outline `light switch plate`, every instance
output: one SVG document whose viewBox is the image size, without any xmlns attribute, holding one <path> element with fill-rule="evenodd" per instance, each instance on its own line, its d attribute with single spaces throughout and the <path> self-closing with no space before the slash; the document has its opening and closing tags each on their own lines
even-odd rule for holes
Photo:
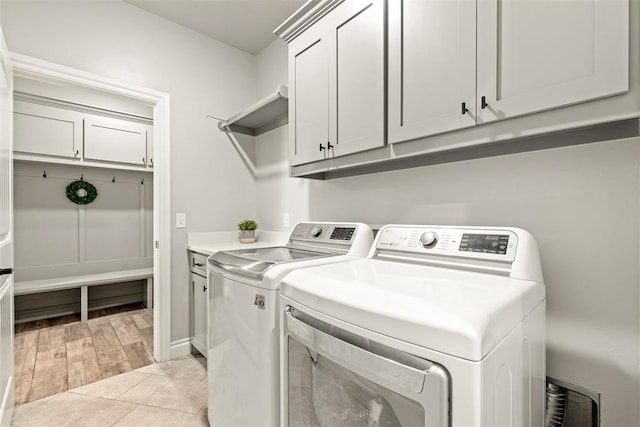
<svg viewBox="0 0 640 427">
<path fill-rule="evenodd" d="M 176 213 L 176 228 L 186 228 L 186 213 Z"/>
</svg>

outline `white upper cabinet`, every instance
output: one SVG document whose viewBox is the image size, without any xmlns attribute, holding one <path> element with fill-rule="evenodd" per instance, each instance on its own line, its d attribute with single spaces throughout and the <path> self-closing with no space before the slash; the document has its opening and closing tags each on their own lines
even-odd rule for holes
<svg viewBox="0 0 640 427">
<path fill-rule="evenodd" d="M 330 58 L 330 69 L 335 74 L 329 80 L 329 118 L 330 140 L 333 146 L 327 155 L 340 156 L 385 145 L 384 124 L 384 86 L 384 1 L 355 1 L 351 0 L 336 9 L 330 37 L 331 46 L 335 46 L 335 51 Z"/>
<path fill-rule="evenodd" d="M 14 105 L 14 151 L 20 153 L 37 154 L 67 158 L 80 158 L 82 145 L 82 115 L 77 112 L 48 106 L 33 104 L 15 100 Z"/>
<path fill-rule="evenodd" d="M 397 0 L 389 2 L 389 32 L 388 133 L 390 142 L 398 142 L 572 104 L 625 92 L 629 86 L 629 0 L 580 0 L 558 1 L 494 0 Z"/>
<path fill-rule="evenodd" d="M 468 127 L 475 126 L 476 82 L 475 72 L 476 62 L 476 2 L 465 0 L 417 1 L 412 0 L 389 1 L 389 45 L 388 130 L 390 143 L 402 141 L 422 136 Z"/>
<path fill-rule="evenodd" d="M 328 2 L 338 5 L 289 43 L 289 97 L 291 160 L 292 166 L 383 146 L 385 142 L 384 127 L 384 48 L 385 42 L 384 19 L 385 0 L 352 0 L 344 2 Z"/>
<path fill-rule="evenodd" d="M 629 0 L 578 0 L 564 1 L 478 0 L 478 34 L 477 38 L 478 66 L 477 71 L 478 93 L 478 124 L 567 105 L 624 92 L 629 89 Z"/>
<path fill-rule="evenodd" d="M 44 99 L 35 95 L 20 94 L 20 99 L 14 99 L 14 153 L 17 160 L 101 167 L 135 170 L 153 168 L 153 127 L 151 121 L 137 116 L 133 117 L 125 114 L 105 114 L 100 110 L 64 102 Z"/>
<path fill-rule="evenodd" d="M 147 136 L 148 126 L 141 124 L 103 117 L 87 117 L 85 120 L 84 159 L 140 165 L 146 165 L 147 149 Z"/>
<path fill-rule="evenodd" d="M 329 67 L 328 38 L 318 23 L 314 28 L 304 33 L 289 46 L 290 90 L 289 102 L 291 142 L 291 149 L 290 155 L 292 164 L 299 164 L 324 158 L 329 137 Z"/>
</svg>

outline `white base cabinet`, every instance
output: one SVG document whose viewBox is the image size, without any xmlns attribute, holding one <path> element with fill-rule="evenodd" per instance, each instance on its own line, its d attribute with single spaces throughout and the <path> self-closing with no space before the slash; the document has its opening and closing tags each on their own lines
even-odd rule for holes
<svg viewBox="0 0 640 427">
<path fill-rule="evenodd" d="M 191 312 L 191 321 L 192 325 L 191 332 L 191 344 L 198 352 L 207 358 L 208 340 L 208 285 L 206 275 L 206 256 L 195 252 L 189 252 L 190 268 L 190 277 L 192 297 Z"/>
</svg>

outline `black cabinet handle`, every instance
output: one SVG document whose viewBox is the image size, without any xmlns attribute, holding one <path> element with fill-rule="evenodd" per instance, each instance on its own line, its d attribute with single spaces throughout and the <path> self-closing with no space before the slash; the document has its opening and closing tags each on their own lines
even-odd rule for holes
<svg viewBox="0 0 640 427">
<path fill-rule="evenodd" d="M 327 149 L 332 149 L 335 147 L 329 142 L 327 142 Z"/>
<path fill-rule="evenodd" d="M 79 150 L 76 150 L 75 155 L 78 156 L 79 154 Z"/>
<path fill-rule="evenodd" d="M 207 286 L 205 285 L 203 285 L 203 292 L 206 292 L 207 288 Z"/>
<path fill-rule="evenodd" d="M 13 273 L 13 269 L 11 268 L 4 268 L 0 269 L 0 276 L 5 275 L 9 275 Z"/>
<path fill-rule="evenodd" d="M 483 96 L 481 98 L 481 108 L 484 109 L 488 107 L 488 103 L 486 102 L 486 98 L 487 97 Z"/>
<path fill-rule="evenodd" d="M 319 150 L 320 152 L 326 149 L 325 148 L 323 145 L 324 144 L 319 144 Z"/>
<path fill-rule="evenodd" d="M 198 263 L 194 261 L 193 264 L 194 266 L 201 267 L 205 265 L 202 263 Z"/>
<path fill-rule="evenodd" d="M 466 114 L 469 110 L 466 107 L 466 103 L 464 102 L 462 102 L 461 107 L 461 111 L 462 115 Z"/>
</svg>

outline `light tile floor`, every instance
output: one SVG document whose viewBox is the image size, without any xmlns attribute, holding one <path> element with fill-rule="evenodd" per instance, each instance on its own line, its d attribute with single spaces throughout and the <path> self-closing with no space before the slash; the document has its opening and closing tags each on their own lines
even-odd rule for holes
<svg viewBox="0 0 640 427">
<path fill-rule="evenodd" d="M 19 406 L 15 408 L 11 425 L 16 427 L 41 426 L 53 427 L 78 426 L 89 427 L 122 426 L 209 426 L 207 419 L 207 372 L 202 362 L 203 358 L 189 355 L 166 362 L 149 365 L 132 371 Z"/>
</svg>

